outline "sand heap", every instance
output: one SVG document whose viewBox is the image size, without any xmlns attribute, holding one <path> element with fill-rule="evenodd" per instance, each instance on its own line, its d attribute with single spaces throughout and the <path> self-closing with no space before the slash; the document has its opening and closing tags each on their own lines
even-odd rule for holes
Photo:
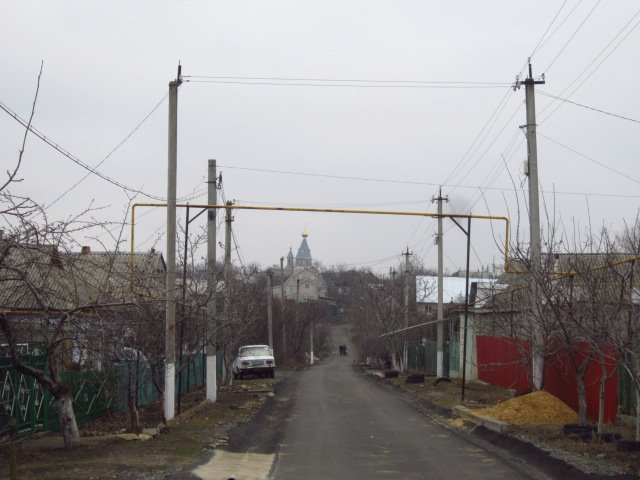
<svg viewBox="0 0 640 480">
<path fill-rule="evenodd" d="M 492 407 L 472 410 L 475 413 L 482 416 L 487 416 L 507 423 L 516 425 L 547 424 L 559 424 L 576 423 L 578 420 L 578 415 L 567 405 L 555 396 L 543 391 L 536 391 L 531 393 L 513 398 Z"/>
</svg>

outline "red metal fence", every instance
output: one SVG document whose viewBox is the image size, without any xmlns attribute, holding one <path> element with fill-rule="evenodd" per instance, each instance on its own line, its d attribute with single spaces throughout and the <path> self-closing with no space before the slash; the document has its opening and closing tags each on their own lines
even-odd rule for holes
<svg viewBox="0 0 640 480">
<path fill-rule="evenodd" d="M 476 336 L 478 379 L 505 388 L 515 389 L 518 395 L 532 390 L 530 361 L 531 343 L 527 340 L 517 340 L 505 337 L 487 336 Z M 578 400 L 576 372 L 571 359 L 572 354 L 580 364 L 586 357 L 587 345 L 583 343 L 576 343 L 570 348 L 558 348 L 546 358 L 545 366 L 544 390 L 559 398 L 576 411 L 578 410 Z M 596 421 L 598 417 L 600 379 L 602 375 L 600 362 L 591 361 L 585 376 L 588 418 Z M 605 362 L 607 378 L 605 390 L 605 422 L 615 422 L 617 410 L 617 376 L 615 363 L 610 352 L 606 352 L 608 358 Z"/>
</svg>

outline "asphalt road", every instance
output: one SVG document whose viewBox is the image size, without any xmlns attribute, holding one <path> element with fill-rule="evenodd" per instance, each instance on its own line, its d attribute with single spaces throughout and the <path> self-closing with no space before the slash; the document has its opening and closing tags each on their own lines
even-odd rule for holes
<svg viewBox="0 0 640 480">
<path fill-rule="evenodd" d="M 469 442 L 452 431 L 432 421 L 399 399 L 397 395 L 380 388 L 353 370 L 351 356 L 343 357 L 336 355 L 304 372 L 298 383 L 290 416 L 285 422 L 284 434 L 270 478 L 281 480 L 294 479 L 449 479 L 520 479 L 547 478 L 514 459 L 505 458 L 488 445 L 484 448 Z M 333 333 L 336 345 L 345 342 L 338 331 Z"/>
<path fill-rule="evenodd" d="M 192 472 L 188 478 L 213 479 L 273 479 L 277 480 L 350 479 L 541 479 L 548 478 L 530 466 L 485 442 L 455 432 L 433 421 L 399 398 L 398 394 L 381 388 L 353 368 L 351 356 L 342 357 L 337 354 L 337 345 L 347 343 L 344 328 L 333 328 L 333 337 L 336 353 L 318 364 L 297 374 L 283 385 L 253 420 L 237 427 L 232 433 L 229 444 L 224 450 L 216 450 L 211 458 Z"/>
</svg>

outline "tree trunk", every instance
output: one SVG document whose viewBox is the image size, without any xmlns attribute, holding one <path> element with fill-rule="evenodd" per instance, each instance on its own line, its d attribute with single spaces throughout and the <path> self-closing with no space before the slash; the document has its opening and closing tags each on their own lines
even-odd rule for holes
<svg viewBox="0 0 640 480">
<path fill-rule="evenodd" d="M 579 367 L 576 372 L 576 378 L 578 390 L 579 418 L 579 422 L 582 426 L 587 424 L 587 404 L 586 395 L 585 376 L 589 361 L 585 359 Z"/>
<path fill-rule="evenodd" d="M 130 390 L 128 397 L 129 408 L 130 412 L 131 428 L 131 432 L 135 434 L 141 434 L 141 429 L 138 410 L 137 405 L 137 396 L 135 392 Z"/>
<path fill-rule="evenodd" d="M 59 420 L 59 424 L 60 430 L 63 436 L 65 448 L 72 448 L 79 443 L 80 437 L 74 412 L 72 402 L 72 395 L 70 391 L 63 393 L 56 400 L 56 404 Z"/>
<path fill-rule="evenodd" d="M 598 421 L 597 428 L 598 434 L 603 433 L 604 421 L 604 416 L 606 387 L 606 383 L 608 376 L 607 368 L 604 357 L 601 353 L 599 356 L 601 369 L 601 376 L 599 388 L 599 400 Z"/>
</svg>

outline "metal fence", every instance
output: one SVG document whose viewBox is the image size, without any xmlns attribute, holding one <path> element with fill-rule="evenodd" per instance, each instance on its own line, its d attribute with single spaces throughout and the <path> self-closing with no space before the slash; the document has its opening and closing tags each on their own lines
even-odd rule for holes
<svg viewBox="0 0 640 480">
<path fill-rule="evenodd" d="M 159 394 L 156 383 L 164 384 L 163 372 L 157 372 L 155 381 L 150 366 L 145 362 L 127 362 L 116 365 L 115 369 L 108 372 L 100 371 L 66 372 L 62 374 L 62 380 L 70 386 L 73 396 L 73 405 L 78 425 L 97 418 L 111 411 L 126 411 L 128 407 L 128 395 L 131 387 L 137 391 L 137 406 L 143 406 L 158 400 Z M 19 434 L 58 429 L 58 418 L 52 395 L 38 384 L 33 377 L 22 374 L 15 369 L 9 357 L 0 357 L 0 438 L 8 434 L 9 420 L 12 416 L 16 421 Z M 183 356 L 184 368 L 180 368 L 180 363 L 176 363 L 176 396 L 204 385 L 204 361 L 202 353 Z M 23 355 L 23 360 L 35 367 L 41 369 L 46 368 L 45 355 Z"/>
<path fill-rule="evenodd" d="M 18 372 L 13 366 L 10 358 L 0 358 L 0 438 L 8 433 L 9 418 L 13 417 L 16 422 L 19 434 L 36 431 L 57 429 L 58 423 L 58 416 L 55 408 L 53 396 L 31 377 Z M 108 378 L 104 372 L 66 372 L 61 375 L 64 382 L 70 385 L 73 396 L 73 405 L 78 423 L 82 423 L 102 416 L 109 410 L 112 404 L 112 400 L 108 390 Z M 22 357 L 28 364 L 41 369 L 46 367 L 44 355 L 26 355 Z"/>
<path fill-rule="evenodd" d="M 412 370 L 423 370 L 428 373 L 436 375 L 437 371 L 437 343 L 434 341 L 425 341 L 424 343 L 408 345 L 408 368 Z M 460 345 L 457 333 L 454 333 L 449 343 L 449 363 L 450 377 L 455 378 L 459 377 L 460 367 Z"/>
</svg>

